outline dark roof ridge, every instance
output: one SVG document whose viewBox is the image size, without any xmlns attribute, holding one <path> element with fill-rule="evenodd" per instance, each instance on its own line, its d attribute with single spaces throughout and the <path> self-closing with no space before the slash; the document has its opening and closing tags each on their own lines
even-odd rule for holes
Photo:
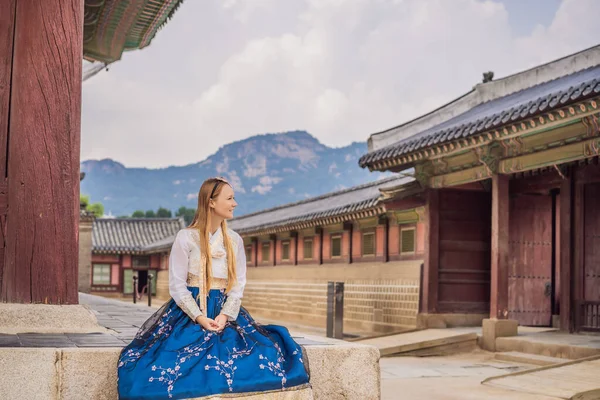
<svg viewBox="0 0 600 400">
<path fill-rule="evenodd" d="M 516 76 L 525 75 L 534 71 L 571 58 L 576 58 L 577 56 L 596 49 L 600 50 L 600 45 L 595 45 L 575 53 L 570 54 L 532 67 L 489 82 L 476 84 L 471 90 L 456 98 L 428 112 L 396 126 L 377 132 L 370 134 L 368 139 L 369 147 L 367 154 L 377 152 L 395 145 L 401 142 L 410 143 L 409 140 L 418 136 L 420 132 L 430 129 L 435 126 L 444 123 L 461 114 L 481 105 L 509 96 L 513 94 L 561 79 L 598 67 L 598 64 L 593 65 L 573 71 L 564 75 L 556 76 L 552 79 L 548 79 L 529 86 L 519 88 L 503 94 L 502 96 L 494 97 L 480 101 L 466 110 L 435 124 L 429 128 L 424 128 L 419 131 L 386 146 L 375 149 L 371 149 L 371 144 L 373 137 L 400 129 L 420 120 L 424 120 L 428 117 L 456 103 L 468 96 L 479 92 L 481 96 L 485 96 L 484 88 L 496 86 L 503 81 L 515 78 Z"/>
<path fill-rule="evenodd" d="M 229 221 L 238 221 L 243 219 L 270 212 L 303 204 L 306 204 L 315 201 L 320 200 L 349 192 L 366 188 L 389 182 L 394 180 L 404 178 L 401 176 L 395 175 L 390 177 L 385 178 L 372 182 L 370 182 L 359 185 L 341 190 L 327 193 L 317 196 L 295 202 L 285 204 L 243 215 L 239 217 L 234 218 Z"/>
<path fill-rule="evenodd" d="M 112 221 L 135 222 L 143 222 L 150 221 L 148 222 L 159 221 L 172 221 L 181 220 L 184 218 L 182 217 L 163 217 L 157 218 L 143 217 L 135 218 L 137 217 L 119 218 L 110 218 L 104 217 L 106 218 L 97 218 L 96 221 Z"/>
<path fill-rule="evenodd" d="M 494 99 L 487 100 L 478 104 L 472 108 L 474 108 L 487 103 L 501 99 L 505 98 L 521 91 L 535 88 L 541 85 L 545 85 L 552 82 L 578 74 L 582 73 L 586 71 L 598 68 L 598 65 L 592 66 L 546 81 L 528 87 L 505 95 Z M 422 137 L 414 137 L 420 134 L 416 134 L 389 145 L 373 151 L 382 151 L 385 149 L 393 147 L 401 143 L 409 144 L 414 141 L 422 139 Z M 503 112 L 499 112 L 486 117 L 481 117 L 470 122 L 467 124 L 476 124 L 480 121 L 487 119 L 502 113 Z M 448 127 L 434 132 L 439 132 L 444 131 L 452 128 Z M 512 106 L 509 110 L 516 109 L 514 108 L 518 106 Z M 537 100 L 543 97 L 549 97 L 547 96 L 542 96 L 535 99 Z M 460 124 L 463 125 L 468 125 L 466 124 Z M 457 100 L 461 98 L 455 99 Z"/>
</svg>

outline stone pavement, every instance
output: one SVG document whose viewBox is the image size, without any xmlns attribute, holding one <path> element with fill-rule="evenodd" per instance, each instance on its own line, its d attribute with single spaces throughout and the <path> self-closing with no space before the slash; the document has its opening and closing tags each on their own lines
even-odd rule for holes
<svg viewBox="0 0 600 400">
<path fill-rule="evenodd" d="M 485 386 L 480 383 L 487 377 L 507 374 L 532 368 L 534 366 L 510 362 L 502 362 L 493 359 L 493 353 L 478 350 L 474 352 L 451 356 L 435 357 L 385 357 L 380 360 L 382 396 L 382 400 L 419 399 L 456 400 L 557 400 L 559 397 L 526 394 L 500 388 Z"/>
<path fill-rule="evenodd" d="M 144 304 L 135 304 L 88 294 L 80 293 L 79 298 L 80 304 L 88 306 L 96 316 L 99 325 L 109 329 L 111 333 L 74 333 L 56 334 L 34 333 L 0 334 L 0 347 L 42 347 L 46 348 L 95 347 L 123 347 L 131 341 L 143 323 L 157 310 Z M 326 339 L 322 342 L 307 339 L 301 336 L 293 336 L 297 343 L 304 345 L 326 345 Z M 292 331 L 292 335 L 298 334 Z"/>
</svg>

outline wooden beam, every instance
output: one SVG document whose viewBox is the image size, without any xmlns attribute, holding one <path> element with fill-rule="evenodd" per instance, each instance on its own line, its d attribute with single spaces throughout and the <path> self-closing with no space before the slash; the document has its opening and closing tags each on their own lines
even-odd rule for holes
<svg viewBox="0 0 600 400">
<path fill-rule="evenodd" d="M 590 139 L 561 146 L 546 150 L 528 154 L 500 161 L 499 172 L 507 174 L 556 165 L 597 156 L 600 155 L 600 136 Z"/>
<path fill-rule="evenodd" d="M 564 180 L 555 170 L 553 170 L 545 174 L 524 178 L 511 180 L 509 185 L 511 194 L 537 194 L 535 193 L 548 194 L 553 189 L 561 188 Z"/>
<path fill-rule="evenodd" d="M 495 174 L 492 178 L 492 225 L 491 248 L 491 284 L 490 307 L 490 318 L 507 319 L 508 315 L 508 256 L 509 246 L 508 242 L 509 234 L 509 176 Z"/>
<path fill-rule="evenodd" d="M 6 228 L 6 251 L 0 300 L 5 302 L 66 304 L 78 303 L 78 275 L 79 171 L 80 139 L 83 3 L 79 0 L 49 1 L 43 0 L 15 0 L 16 10 L 10 106 L 8 157 L 8 212 Z"/>
<path fill-rule="evenodd" d="M 572 292 L 571 288 L 572 284 L 571 276 L 572 266 L 572 248 L 573 238 L 572 231 L 573 223 L 572 216 L 573 180 L 570 174 L 565 181 L 563 180 L 560 191 L 560 212 L 559 216 L 560 232 L 560 258 L 559 262 L 560 274 L 560 324 L 561 330 L 572 331 L 573 327 L 571 315 L 571 309 L 573 305 L 571 297 Z"/>
<path fill-rule="evenodd" d="M 438 304 L 439 256 L 439 217 L 440 200 L 439 191 L 431 189 L 426 191 L 427 208 L 425 230 L 425 253 L 422 289 L 422 300 L 421 312 L 428 313 L 436 313 Z"/>
</svg>

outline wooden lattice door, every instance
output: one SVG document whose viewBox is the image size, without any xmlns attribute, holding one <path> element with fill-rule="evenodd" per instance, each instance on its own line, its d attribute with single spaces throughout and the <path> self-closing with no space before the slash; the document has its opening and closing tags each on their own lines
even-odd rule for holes
<svg viewBox="0 0 600 400">
<path fill-rule="evenodd" d="M 521 326 L 550 326 L 552 317 L 551 301 L 552 287 L 552 255 L 553 249 L 552 208 L 552 198 L 548 196 L 521 195 L 510 200 L 509 220 L 509 318 L 517 320 Z"/>
<path fill-rule="evenodd" d="M 583 267 L 583 300 L 581 301 L 579 313 L 579 329 L 583 330 L 600 331 L 600 183 L 591 183 L 584 186 L 584 220 Z"/>
</svg>

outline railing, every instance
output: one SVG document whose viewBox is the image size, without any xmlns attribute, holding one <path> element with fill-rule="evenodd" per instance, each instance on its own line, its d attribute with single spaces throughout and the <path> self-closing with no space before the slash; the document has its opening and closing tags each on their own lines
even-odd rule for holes
<svg viewBox="0 0 600 400">
<path fill-rule="evenodd" d="M 585 331 L 600 332 L 600 301 L 581 301 L 578 305 L 578 315 L 579 319 L 578 322 L 578 329 L 581 331 Z"/>
</svg>

